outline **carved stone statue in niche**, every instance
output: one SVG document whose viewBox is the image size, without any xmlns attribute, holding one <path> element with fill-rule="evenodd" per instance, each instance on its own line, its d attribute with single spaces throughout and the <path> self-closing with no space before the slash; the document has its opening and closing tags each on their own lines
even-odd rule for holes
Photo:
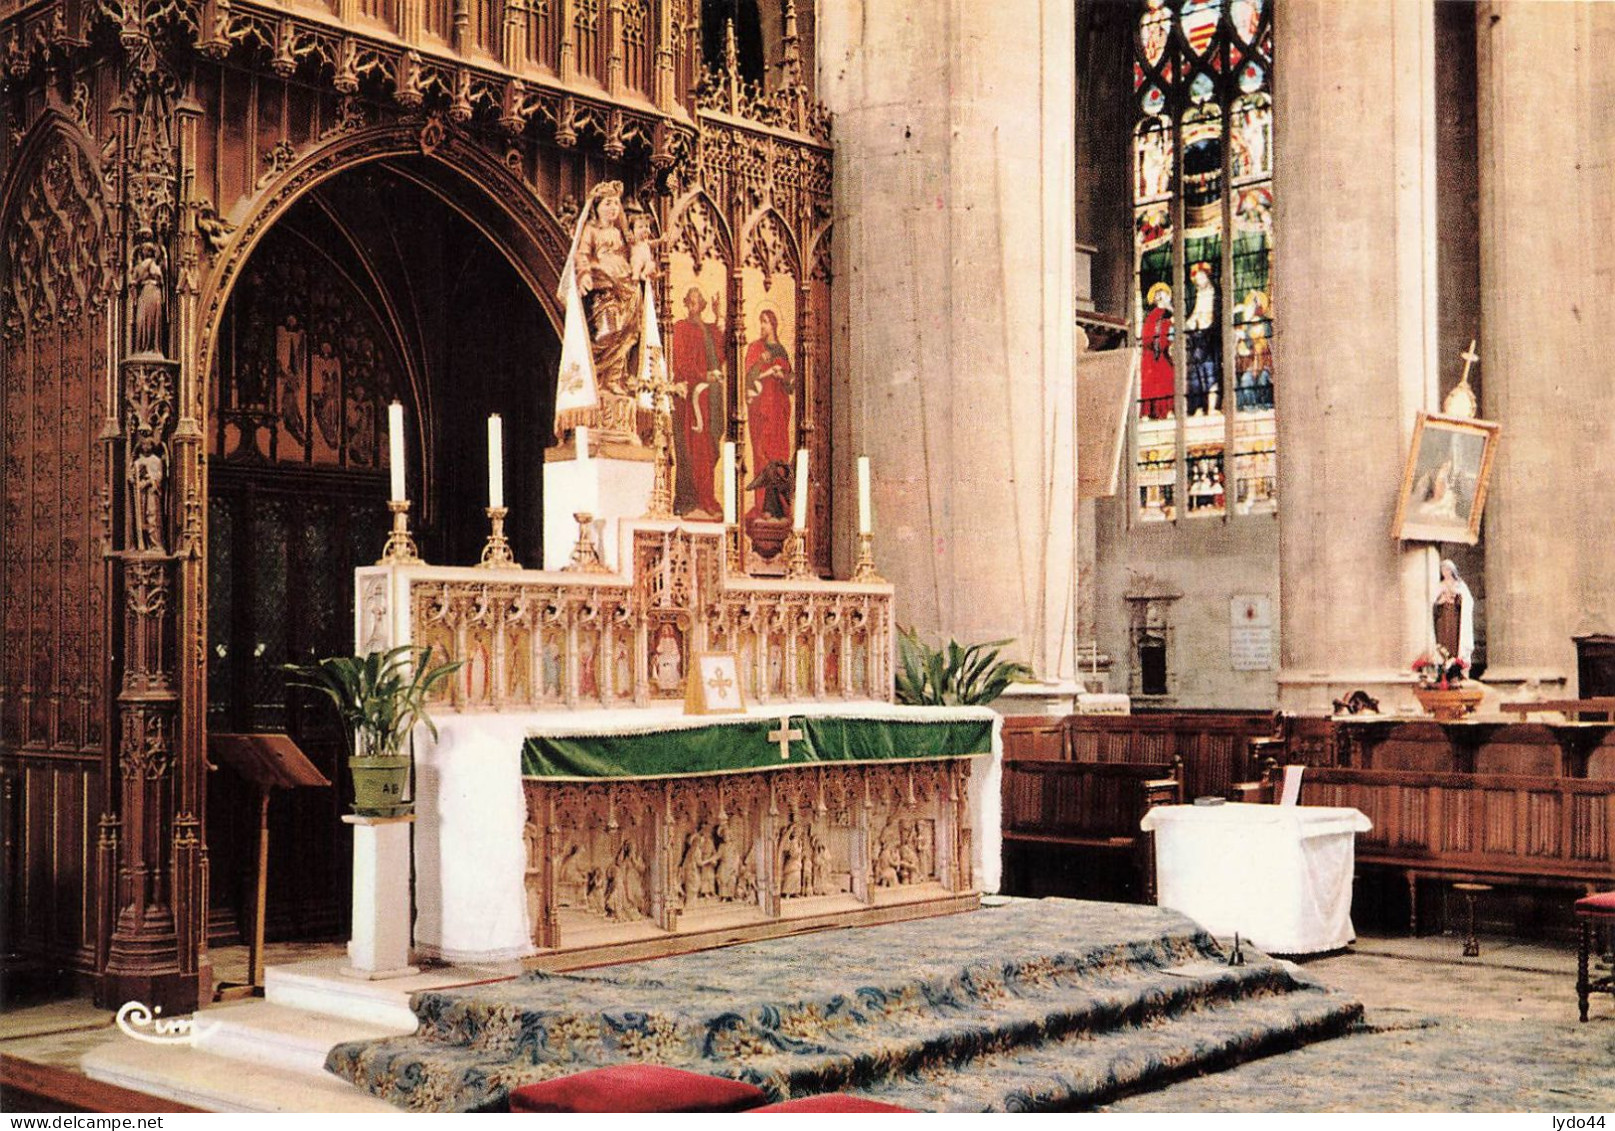
<svg viewBox="0 0 1615 1131">
<path fill-rule="evenodd" d="M 138 245 L 130 275 L 130 285 L 133 292 L 133 312 L 132 353 L 136 355 L 161 355 L 164 314 L 164 274 L 158 246 L 147 240 Z"/>
<path fill-rule="evenodd" d="M 587 862 L 579 845 L 574 843 L 568 846 L 556 874 L 556 906 L 561 907 L 585 907 L 590 886 L 589 881 L 592 869 L 586 867 Z"/>
<path fill-rule="evenodd" d="M 139 551 L 162 553 L 166 551 L 164 528 L 164 507 L 166 466 L 161 447 L 153 437 L 144 434 L 137 442 L 134 457 L 130 462 L 128 476 L 131 493 L 131 527 L 133 548 Z"/>
<path fill-rule="evenodd" d="M 535 933 L 543 905 L 542 896 L 542 876 L 541 835 L 537 824 L 529 822 L 524 825 L 524 845 L 526 852 L 526 865 L 524 875 L 524 884 L 529 934 Z"/>
</svg>

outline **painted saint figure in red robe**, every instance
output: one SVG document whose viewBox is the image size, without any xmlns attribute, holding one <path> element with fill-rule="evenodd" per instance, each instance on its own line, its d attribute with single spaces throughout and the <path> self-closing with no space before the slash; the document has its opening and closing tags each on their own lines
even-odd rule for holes
<svg viewBox="0 0 1615 1131">
<path fill-rule="evenodd" d="M 707 304 L 699 288 L 691 286 L 684 297 L 686 316 L 674 324 L 672 345 L 673 411 L 677 461 L 674 510 L 681 515 L 705 519 L 722 518 L 716 486 L 716 471 L 727 424 L 725 364 L 722 345 L 724 328 L 721 307 L 714 307 L 715 319 L 709 322 L 704 316 Z"/>
<path fill-rule="evenodd" d="M 763 309 L 759 317 L 760 338 L 747 346 L 745 371 L 751 463 L 754 475 L 760 476 L 776 461 L 789 469 L 793 459 L 794 421 L 793 417 L 794 373 L 790 355 L 779 339 L 778 316 L 772 309 Z M 747 517 L 762 515 L 765 492 L 757 489 Z M 787 514 L 767 517 L 791 517 Z"/>
<path fill-rule="evenodd" d="M 1140 390 L 1139 417 L 1145 419 L 1166 419 L 1172 417 L 1175 374 L 1172 353 L 1173 328 L 1170 287 L 1165 282 L 1156 282 L 1147 292 L 1150 308 L 1144 317 L 1140 335 Z"/>
</svg>

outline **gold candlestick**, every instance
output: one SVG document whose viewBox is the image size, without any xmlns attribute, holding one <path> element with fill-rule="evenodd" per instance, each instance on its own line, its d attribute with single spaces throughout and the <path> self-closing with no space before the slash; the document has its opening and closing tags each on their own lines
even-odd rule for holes
<svg viewBox="0 0 1615 1131">
<path fill-rule="evenodd" d="M 812 578 L 816 576 L 811 569 L 808 558 L 807 533 L 805 529 L 792 533 L 788 578 L 795 580 Z"/>
<path fill-rule="evenodd" d="M 567 570 L 572 571 L 595 573 L 611 572 L 601 559 L 594 537 L 593 527 L 594 515 L 588 512 L 575 512 L 574 517 L 579 527 L 578 537 Z"/>
<path fill-rule="evenodd" d="M 859 543 L 858 556 L 851 580 L 858 582 L 884 583 L 886 579 L 879 575 L 874 566 L 872 550 L 873 534 L 867 532 L 858 534 Z"/>
<path fill-rule="evenodd" d="M 520 565 L 515 560 L 504 530 L 504 525 L 508 512 L 508 507 L 490 507 L 485 509 L 491 525 L 491 531 L 482 553 L 478 568 L 491 569 L 521 569 Z"/>
<path fill-rule="evenodd" d="M 745 573 L 743 561 L 743 551 L 741 529 L 738 524 L 725 524 L 726 567 L 729 573 L 734 576 L 740 576 Z"/>
<path fill-rule="evenodd" d="M 409 530 L 408 517 L 410 504 L 408 500 L 390 499 L 387 505 L 393 516 L 393 527 L 386 543 L 382 557 L 376 564 L 386 566 L 421 564 L 417 546 Z"/>
</svg>

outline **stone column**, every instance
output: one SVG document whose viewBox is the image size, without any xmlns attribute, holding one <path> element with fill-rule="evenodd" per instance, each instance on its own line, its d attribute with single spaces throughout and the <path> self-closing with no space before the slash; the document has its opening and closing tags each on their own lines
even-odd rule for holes
<svg viewBox="0 0 1615 1131">
<path fill-rule="evenodd" d="M 1479 97 L 1483 416 L 1503 423 L 1485 521 L 1490 681 L 1575 682 L 1574 635 L 1615 632 L 1615 559 L 1609 550 L 1615 528 L 1601 497 L 1615 439 L 1615 386 L 1607 367 L 1615 337 L 1615 234 L 1609 206 L 1612 143 L 1606 119 L 1615 91 L 1608 60 L 1615 54 L 1615 7 L 1599 4 L 1517 5 L 1491 2 L 1477 9 Z"/>
<path fill-rule="evenodd" d="M 1331 699 L 1360 685 L 1379 695 L 1407 684 L 1406 666 L 1428 640 L 1435 550 L 1391 539 L 1396 499 L 1417 410 L 1437 408 L 1433 0 L 1290 0 L 1277 12 L 1275 28 L 1275 285 L 1278 454 L 1280 479 L 1281 707 L 1327 711 Z"/>
<path fill-rule="evenodd" d="M 897 586 L 898 620 L 932 638 L 952 635 L 965 642 L 1014 637 L 1011 654 L 1027 660 L 1045 680 L 1071 675 L 1075 613 L 1074 260 L 1074 28 L 1070 5 L 998 5 L 927 0 L 867 0 L 824 7 L 819 27 L 820 94 L 836 116 L 835 252 L 846 337 L 838 358 L 838 482 L 853 483 L 852 459 L 863 452 L 873 459 L 876 566 Z"/>
</svg>

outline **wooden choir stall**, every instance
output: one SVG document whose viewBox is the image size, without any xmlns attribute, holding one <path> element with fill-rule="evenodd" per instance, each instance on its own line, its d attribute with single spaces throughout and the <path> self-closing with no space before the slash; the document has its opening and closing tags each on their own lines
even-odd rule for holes
<svg viewBox="0 0 1615 1131">
<path fill-rule="evenodd" d="M 416 731 L 415 951 L 423 956 L 465 963 L 523 958 L 556 968 L 660 954 L 838 924 L 882 922 L 971 908 L 998 884 L 998 717 L 986 708 L 915 708 L 892 704 L 892 588 L 883 582 L 751 577 L 730 571 L 722 525 L 646 519 L 619 525 L 619 571 L 491 569 L 392 564 L 358 569 L 356 643 L 360 652 L 411 642 L 465 663 L 433 707 L 438 738 Z M 746 712 L 732 715 L 685 715 L 686 678 L 694 656 L 732 653 Z"/>
</svg>

